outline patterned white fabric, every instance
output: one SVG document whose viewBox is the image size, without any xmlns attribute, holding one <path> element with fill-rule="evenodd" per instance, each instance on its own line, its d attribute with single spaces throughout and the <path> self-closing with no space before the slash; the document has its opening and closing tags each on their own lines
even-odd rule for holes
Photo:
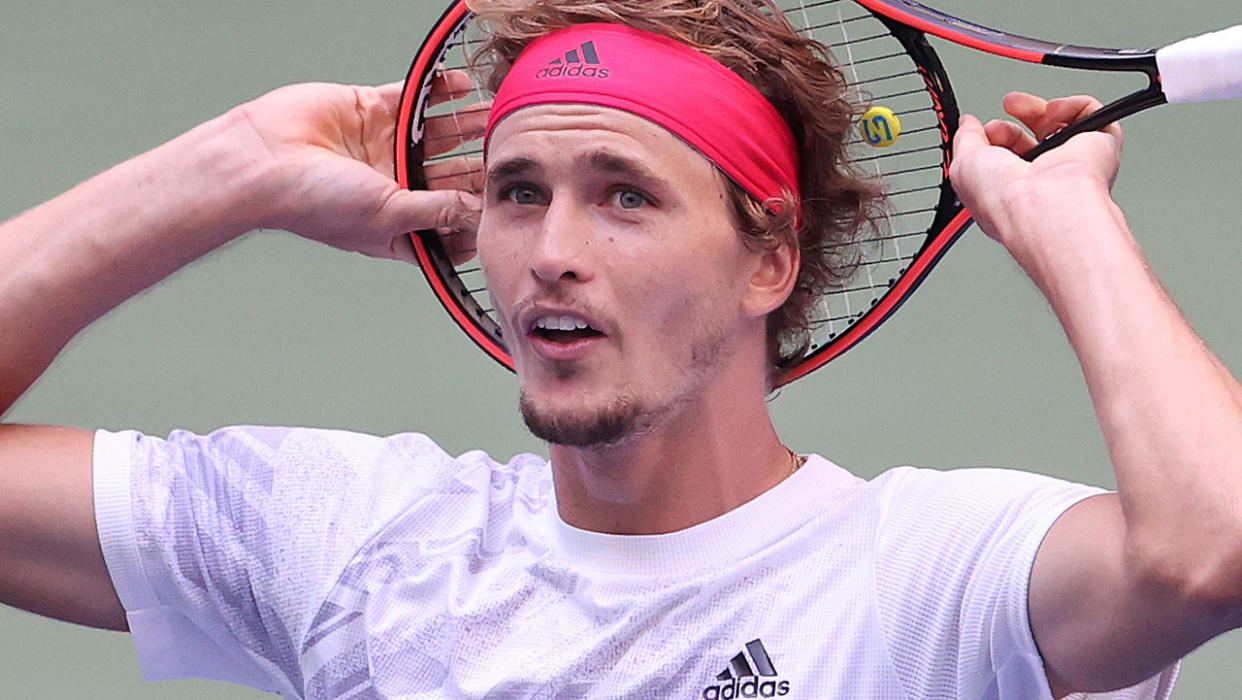
<svg viewBox="0 0 1242 700">
<path fill-rule="evenodd" d="M 96 511 L 104 554 L 127 615 L 147 678 L 198 676 L 237 682 L 295 697 L 552 699 L 599 698 L 1049 698 L 1049 691 L 1027 621 L 1026 582 L 1040 540 L 1063 509 L 1099 490 L 1021 472 L 981 469 L 944 472 L 899 467 L 867 482 L 818 457 L 762 496 L 712 521 L 669 535 L 623 537 L 577 530 L 559 520 L 547 460 L 527 454 L 501 465 L 479 451 L 452 457 L 423 435 L 405 434 L 384 438 L 322 430 L 239 427 L 201 437 L 178 431 L 164 440 L 131 433 L 97 433 L 95 453 Z M 1114 698 L 1167 698 L 1175 667 Z"/>
</svg>

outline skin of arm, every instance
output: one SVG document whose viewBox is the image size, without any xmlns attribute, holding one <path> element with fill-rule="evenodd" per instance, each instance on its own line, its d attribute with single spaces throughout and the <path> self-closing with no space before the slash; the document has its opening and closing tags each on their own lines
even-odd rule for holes
<svg viewBox="0 0 1242 700">
<path fill-rule="evenodd" d="M 393 136 L 400 86 L 362 87 L 314 84 L 285 87 L 238 107 L 149 152 L 129 160 L 0 225 L 0 415 L 6 412 L 43 372 L 73 335 L 115 306 L 218 247 L 256 228 L 281 228 L 341 249 L 373 256 L 414 261 L 407 231 L 448 228 L 470 234 L 477 224 L 478 204 L 474 197 L 458 191 L 408 192 L 392 180 Z M 92 432 L 80 429 L 2 424 L 0 427 L 0 602 L 65 620 L 112 629 L 125 629 L 125 618 L 105 567 L 95 528 L 91 482 Z M 470 236 L 456 236 L 472 247 Z M 451 137 L 439 145 L 452 148 Z"/>
<path fill-rule="evenodd" d="M 1122 137 L 1118 127 L 1079 136 L 1028 164 L 1013 155 L 1034 146 L 1034 138 L 1012 121 L 983 124 L 966 116 L 956 142 L 957 157 L 951 173 L 955 187 L 985 232 L 1004 246 L 1046 297 L 1075 350 L 1108 447 L 1118 486 L 1117 494 L 1091 498 L 1070 508 L 1051 529 L 1037 555 L 1030 580 L 1029 601 L 1032 628 L 1055 695 L 1124 687 L 1153 675 L 1203 642 L 1242 623 L 1242 436 L 1242 389 L 1190 326 L 1154 277 L 1109 191 L 1118 168 Z M 1007 96 L 1005 108 L 1041 139 L 1099 103 L 1086 97 L 1049 101 L 1017 93 Z"/>
</svg>

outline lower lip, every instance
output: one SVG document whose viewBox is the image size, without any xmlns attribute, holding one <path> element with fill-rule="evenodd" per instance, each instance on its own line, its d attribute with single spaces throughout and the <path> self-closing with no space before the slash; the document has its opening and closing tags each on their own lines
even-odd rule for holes
<svg viewBox="0 0 1242 700">
<path fill-rule="evenodd" d="M 527 335 L 527 340 L 538 356 L 547 361 L 568 361 L 582 359 L 595 345 L 607 336 L 601 335 L 595 335 L 578 339 L 568 343 L 551 341 L 533 332 Z"/>
</svg>

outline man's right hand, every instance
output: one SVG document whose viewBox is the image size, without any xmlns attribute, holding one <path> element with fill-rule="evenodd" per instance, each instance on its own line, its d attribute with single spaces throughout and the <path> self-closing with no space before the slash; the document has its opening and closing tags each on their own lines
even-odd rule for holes
<svg viewBox="0 0 1242 700">
<path fill-rule="evenodd" d="M 477 196 L 460 190 L 409 192 L 393 181 L 393 145 L 400 84 L 391 84 L 375 88 L 320 84 L 304 84 L 281 88 L 239 107 L 228 114 L 237 124 L 239 144 L 250 138 L 258 167 L 267 168 L 254 195 L 256 207 L 264 211 L 258 225 L 287 230 L 341 249 L 360 252 L 370 256 L 413 261 L 413 252 L 406 233 L 416 230 L 437 230 L 462 234 L 444 237 L 450 252 L 471 250 L 480 210 Z M 486 122 L 486 110 L 477 110 L 452 121 L 453 134 L 436 133 L 445 122 L 426 124 L 427 156 L 446 152 L 482 132 Z M 470 81 L 463 73 L 449 73 L 433 87 L 440 92 L 468 90 Z M 481 190 L 481 183 L 456 183 L 474 190 Z"/>
<path fill-rule="evenodd" d="M 469 256 L 480 205 L 475 195 L 453 190 L 406 192 L 393 180 L 393 141 L 400 86 L 373 88 L 315 84 L 282 88 L 232 110 L 151 151 L 104 172 L 56 198 L 0 225 L 0 415 L 4 414 L 49 365 L 73 335 L 118 304 L 221 245 L 255 228 L 281 228 L 344 249 L 378 257 L 413 260 L 407 232 L 428 229 L 458 232 L 446 241 L 459 258 Z M 0 601 L 51 616 L 95 626 L 124 629 L 125 617 L 104 562 L 95 525 L 92 486 L 92 432 L 80 429 L 0 424 Z M 429 127 L 428 151 L 449 152 L 460 139 Z M 461 90 L 465 75 L 451 75 L 440 82 L 440 89 Z M 486 114 L 457 124 L 457 131 L 471 131 Z M 446 185 L 475 188 L 479 183 L 448 180 Z"/>
</svg>

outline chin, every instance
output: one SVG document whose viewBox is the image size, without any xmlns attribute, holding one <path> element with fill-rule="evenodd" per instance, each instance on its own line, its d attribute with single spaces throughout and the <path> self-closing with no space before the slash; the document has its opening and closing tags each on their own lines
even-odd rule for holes
<svg viewBox="0 0 1242 700">
<path fill-rule="evenodd" d="M 524 391 L 520 395 L 519 407 L 525 423 L 533 435 L 549 443 L 578 447 L 603 447 L 615 445 L 649 430 L 654 421 L 656 412 L 647 410 L 637 402 L 627 397 L 618 397 L 606 405 L 594 408 L 567 408 L 553 409 L 536 401 Z"/>
</svg>

